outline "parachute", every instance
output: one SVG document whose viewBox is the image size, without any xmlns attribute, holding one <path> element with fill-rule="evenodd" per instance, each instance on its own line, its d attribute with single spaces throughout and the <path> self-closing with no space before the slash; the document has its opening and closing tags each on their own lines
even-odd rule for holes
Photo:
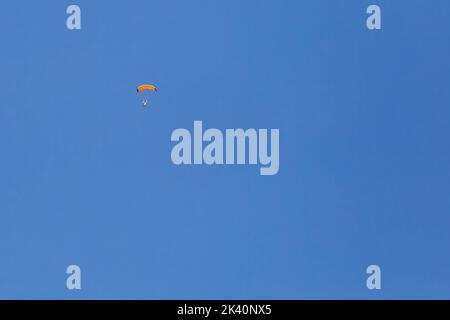
<svg viewBox="0 0 450 320">
<path fill-rule="evenodd" d="M 144 93 L 150 91 L 157 92 L 157 88 L 155 86 L 147 84 L 145 84 L 137 87 L 137 90 L 136 88 L 137 93 L 141 93 L 140 95 L 144 97 L 143 101 L 142 102 L 144 107 L 147 107 L 148 105 L 148 99 L 150 95 L 149 93 Z"/>
<path fill-rule="evenodd" d="M 138 93 L 145 90 L 151 90 L 157 92 L 157 88 L 155 86 L 146 84 L 147 85 L 144 85 L 138 86 L 137 91 Z"/>
</svg>

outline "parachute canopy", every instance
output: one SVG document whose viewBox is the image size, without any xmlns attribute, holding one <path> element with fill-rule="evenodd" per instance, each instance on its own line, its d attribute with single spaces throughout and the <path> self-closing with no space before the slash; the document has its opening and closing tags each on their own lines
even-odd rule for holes
<svg viewBox="0 0 450 320">
<path fill-rule="evenodd" d="M 143 85 L 141 85 L 137 87 L 137 92 L 140 92 L 146 90 L 157 91 L 157 88 L 155 86 L 147 84 Z"/>
</svg>

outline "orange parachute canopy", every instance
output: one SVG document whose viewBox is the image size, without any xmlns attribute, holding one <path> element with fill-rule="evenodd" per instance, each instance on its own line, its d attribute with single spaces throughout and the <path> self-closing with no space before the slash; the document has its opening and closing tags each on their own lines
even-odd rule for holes
<svg viewBox="0 0 450 320">
<path fill-rule="evenodd" d="M 138 86 L 137 91 L 138 92 L 140 92 L 146 90 L 151 90 L 156 92 L 157 90 L 157 88 L 155 86 L 146 84 L 144 85 L 142 85 Z"/>
</svg>

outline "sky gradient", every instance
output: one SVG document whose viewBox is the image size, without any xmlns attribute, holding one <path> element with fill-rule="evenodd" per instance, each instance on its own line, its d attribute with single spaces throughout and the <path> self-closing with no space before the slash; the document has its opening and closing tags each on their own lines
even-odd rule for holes
<svg viewBox="0 0 450 320">
<path fill-rule="evenodd" d="M 450 219 L 450 2 L 446 0 L 348 1 L 329 0 L 169 1 L 3 1 L 0 5 L 0 239 L 0 298 L 37 299 L 423 299 L 450 299 L 449 269 Z M 259 166 L 175 166 L 171 161 L 171 132 L 179 127 L 193 130 L 194 120 L 202 120 L 204 128 L 276 128 L 280 130 L 280 170 L 276 176 L 259 176 Z M 82 30 L 69 32 L 66 27 L 66 7 L 73 2 L 82 8 Z M 369 31 L 366 27 L 366 6 L 375 3 L 382 7 L 382 31 Z M 82 268 L 82 291 L 67 291 L 65 268 L 74 263 Z M 382 268 L 382 291 L 366 289 L 366 268 L 373 263 Z M 144 110 L 134 88 L 143 82 L 157 85 L 159 90 Z"/>
</svg>

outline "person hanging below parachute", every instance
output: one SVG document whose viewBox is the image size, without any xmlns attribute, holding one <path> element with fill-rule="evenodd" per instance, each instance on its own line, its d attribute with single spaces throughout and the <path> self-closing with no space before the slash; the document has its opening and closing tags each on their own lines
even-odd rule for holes
<svg viewBox="0 0 450 320">
<path fill-rule="evenodd" d="M 138 93 L 150 91 L 156 92 L 158 91 L 156 87 L 152 85 L 146 84 L 138 86 L 136 90 L 137 92 Z M 146 96 L 144 96 L 142 103 L 143 103 L 143 107 L 147 107 L 149 102 Z"/>
</svg>

